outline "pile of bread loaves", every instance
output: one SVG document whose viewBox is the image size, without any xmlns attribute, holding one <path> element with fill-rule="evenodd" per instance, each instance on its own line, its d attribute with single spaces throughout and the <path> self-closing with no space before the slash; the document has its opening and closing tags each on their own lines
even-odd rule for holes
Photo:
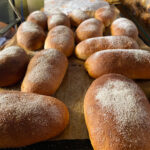
<svg viewBox="0 0 150 150">
<path fill-rule="evenodd" d="M 19 81 L 24 77 L 21 87 L 21 91 L 0 92 L 0 148 L 15 147 L 19 147 L 31 144 L 52 138 L 60 134 L 65 129 L 69 122 L 69 113 L 67 107 L 58 99 L 51 97 L 59 87 L 66 73 L 68 65 L 68 57 L 74 54 L 79 59 L 85 60 L 85 68 L 90 76 L 96 79 L 89 88 L 85 96 L 84 103 L 84 113 L 90 139 L 94 150 L 150 150 L 150 105 L 144 93 L 131 79 L 150 79 L 150 52 L 144 50 L 140 50 L 136 41 L 138 37 L 138 32 L 137 28 L 133 22 L 125 18 L 117 18 L 118 14 L 113 6 L 106 6 L 98 9 L 92 17 L 87 13 L 81 10 L 75 10 L 67 15 L 61 12 L 55 12 L 47 16 L 42 11 L 36 11 L 30 14 L 25 22 L 20 25 L 17 32 L 17 42 L 18 46 L 14 46 L 3 49 L 0 53 L 0 87 L 13 85 Z M 36 53 L 30 61 L 28 56 L 26 50 L 34 51 L 44 48 L 45 49 Z M 111 31 L 111 36 L 103 36 L 105 29 Z"/>
</svg>

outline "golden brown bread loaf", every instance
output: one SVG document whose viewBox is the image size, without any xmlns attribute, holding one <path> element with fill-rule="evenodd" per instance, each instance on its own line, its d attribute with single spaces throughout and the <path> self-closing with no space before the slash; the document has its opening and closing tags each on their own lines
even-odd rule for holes
<svg viewBox="0 0 150 150">
<path fill-rule="evenodd" d="M 44 12 L 40 11 L 36 11 L 32 12 L 27 18 L 27 21 L 30 21 L 42 27 L 44 31 L 47 27 L 47 17 Z"/>
<path fill-rule="evenodd" d="M 46 49 L 53 48 L 58 50 L 62 52 L 67 56 L 69 56 L 73 53 L 74 45 L 74 35 L 73 31 L 69 28 L 65 26 L 61 25 L 60 25 L 58 26 L 57 26 L 50 30 L 45 41 L 45 43 L 44 48 Z"/>
<path fill-rule="evenodd" d="M 112 6 L 106 6 L 101 8 L 100 8 L 97 10 L 96 10 L 95 14 L 95 18 L 103 22 L 105 26 L 106 27 L 110 25 L 113 21 L 114 20 L 115 20 L 118 14 L 117 13 L 114 7 Z"/>
<path fill-rule="evenodd" d="M 1 51 L 0 52 L 0 86 L 8 86 L 16 83 L 23 78 L 23 77 L 25 73 L 26 69 L 29 59 L 27 55 L 23 49 L 17 46 L 12 46 L 7 48 L 6 48 Z"/>
<path fill-rule="evenodd" d="M 88 19 L 82 22 L 78 27 L 75 32 L 76 36 L 76 41 L 79 42 L 85 40 L 89 38 L 103 36 L 104 26 L 102 22 L 94 18 L 89 18 L 91 19 Z"/>
<path fill-rule="evenodd" d="M 69 27 L 70 27 L 70 21 L 68 17 L 63 13 L 55 13 L 57 14 L 53 14 L 48 17 L 48 30 L 50 30 L 54 27 L 59 25 L 63 25 Z"/>
<path fill-rule="evenodd" d="M 69 113 L 67 107 L 62 102 L 55 98 L 49 96 L 45 96 L 31 93 L 16 92 L 12 91 L 14 92 L 1 92 L 0 95 L 0 148 L 4 148 L 19 147 L 32 144 L 40 141 L 47 140 L 47 139 L 55 137 L 63 131 L 67 125 L 69 121 Z"/>
<path fill-rule="evenodd" d="M 138 30 L 135 24 L 130 20 L 126 18 L 119 18 L 117 19 L 112 23 L 111 28 L 111 34 L 114 35 L 119 35 L 117 36 L 123 35 L 128 36 L 134 39 L 137 39 L 138 37 Z"/>
<path fill-rule="evenodd" d="M 73 10 L 73 11 L 69 13 L 70 21 L 72 26 L 78 27 L 78 25 L 87 19 L 90 18 L 88 14 L 86 12 L 79 9 L 77 9 Z"/>
<path fill-rule="evenodd" d="M 145 50 L 135 49 L 128 49 L 130 50 L 124 49 L 120 49 L 116 50 L 110 49 L 111 50 L 100 51 L 95 53 L 88 58 L 85 63 L 85 67 L 91 77 L 96 78 L 103 75 L 103 74 L 114 73 L 122 74 L 130 78 L 135 79 L 150 79 L 150 52 Z"/>
<path fill-rule="evenodd" d="M 96 52 L 101 50 L 112 49 L 138 49 L 139 47 L 136 41 L 131 38 L 130 38 L 126 36 L 106 36 L 104 37 L 97 37 L 88 39 L 81 42 L 76 46 L 75 51 L 76 56 L 81 59 L 85 60 L 91 55 Z"/>
<path fill-rule="evenodd" d="M 50 95 L 54 94 L 59 87 L 63 79 L 67 69 L 68 65 L 68 61 L 66 56 L 61 52 L 55 49 L 47 49 L 49 50 L 44 50 L 40 52 L 37 53 L 31 60 L 28 66 L 27 71 L 21 86 L 21 91 L 25 92 L 29 92 L 36 93 L 44 95 Z"/>
<path fill-rule="evenodd" d="M 46 36 L 42 28 L 36 24 L 32 22 L 30 22 L 26 21 L 22 23 L 19 27 L 17 33 L 17 42 L 19 46 L 26 50 L 35 50 L 39 49 L 43 47 Z"/>
<path fill-rule="evenodd" d="M 84 112 L 86 123 L 88 130 L 91 142 L 94 150 L 149 150 L 150 148 L 150 105 L 143 91 L 133 81 L 129 79 L 124 76 L 117 74 L 107 74 L 97 79 L 92 83 L 85 96 L 84 103 Z"/>
</svg>

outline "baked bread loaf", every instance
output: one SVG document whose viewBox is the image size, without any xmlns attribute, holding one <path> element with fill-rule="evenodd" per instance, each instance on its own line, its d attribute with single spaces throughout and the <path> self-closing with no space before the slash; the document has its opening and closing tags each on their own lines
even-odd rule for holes
<svg viewBox="0 0 150 150">
<path fill-rule="evenodd" d="M 27 21 L 30 21 L 42 27 L 44 31 L 47 27 L 47 17 L 44 12 L 40 11 L 36 11 L 32 12 L 27 18 Z"/>
<path fill-rule="evenodd" d="M 60 25 L 58 26 L 57 26 L 50 30 L 45 41 L 45 43 L 44 48 L 46 49 L 53 48 L 58 50 L 62 52 L 67 56 L 69 56 L 73 53 L 74 45 L 74 36 L 73 31 L 69 28 L 65 26 L 61 25 Z"/>
<path fill-rule="evenodd" d="M 131 38 L 130 38 L 126 36 L 106 36 L 104 37 L 97 37 L 88 39 L 81 42 L 76 46 L 75 51 L 76 56 L 81 59 L 85 60 L 91 55 L 96 52 L 101 50 L 112 49 L 138 49 L 139 47 L 136 41 Z"/>
<path fill-rule="evenodd" d="M 114 35 L 119 35 L 117 36 L 123 35 L 128 36 L 134 39 L 137 39 L 138 37 L 138 30 L 135 24 L 130 20 L 126 18 L 119 18 L 117 19 L 112 23 L 111 28 L 111 34 Z"/>
<path fill-rule="evenodd" d="M 29 60 L 27 55 L 23 49 L 17 46 L 12 46 L 7 48 L 6 48 L 1 51 L 0 52 L 0 87 L 5 86 L 7 86 L 12 85 L 16 83 L 23 78 L 24 75 L 26 70 L 27 65 Z"/>
<path fill-rule="evenodd" d="M 107 74 L 97 79 L 92 83 L 85 96 L 84 103 L 84 112 L 86 123 L 88 130 L 90 139 L 94 150 L 149 150 L 150 148 L 150 105 L 144 93 L 140 88 L 140 87 L 131 80 L 121 75 L 117 74 Z"/>
<path fill-rule="evenodd" d="M 80 24 L 76 30 L 75 35 L 76 33 L 76 41 L 79 42 L 89 38 L 103 36 L 103 34 L 104 26 L 102 22 L 94 18 L 89 18 L 91 19 L 88 19 L 84 21 Z"/>
<path fill-rule="evenodd" d="M 70 19 L 63 13 L 55 13 L 57 14 L 53 14 L 48 17 L 48 30 L 50 30 L 54 27 L 59 25 L 63 25 L 69 27 L 70 27 Z"/>
<path fill-rule="evenodd" d="M 77 9 L 73 10 L 73 11 L 69 13 L 70 21 L 72 26 L 78 27 L 80 23 L 81 23 L 87 19 L 89 19 L 90 18 L 88 14 L 86 12 L 79 9 Z"/>
<path fill-rule="evenodd" d="M 115 20 L 118 14 L 117 13 L 117 12 L 113 6 L 106 6 L 101 8 L 100 8 L 96 10 L 95 14 L 95 18 L 101 21 L 102 21 L 105 26 L 106 27 L 110 25 L 113 21 L 114 20 Z"/>
<path fill-rule="evenodd" d="M 67 107 L 62 102 L 55 98 L 49 96 L 45 96 L 31 93 L 18 92 L 12 91 L 14 92 L 1 92 L 0 95 L 0 148 L 6 148 L 21 147 L 52 138 L 58 135 L 64 130 L 67 125 L 69 121 L 69 113 Z"/>
<path fill-rule="evenodd" d="M 68 61 L 65 55 L 61 52 L 55 49 L 47 49 L 49 50 L 44 50 L 36 54 L 31 60 L 28 66 L 27 71 L 21 86 L 21 91 L 25 92 L 29 92 L 36 93 L 44 95 L 50 95 L 54 94 L 59 87 L 63 79 L 67 69 L 68 65 Z"/>
<path fill-rule="evenodd" d="M 17 33 L 17 42 L 19 46 L 26 50 L 37 50 L 43 47 L 46 36 L 42 28 L 36 24 L 31 22 L 26 21 L 22 23 L 19 27 Z"/>
<path fill-rule="evenodd" d="M 85 67 L 91 77 L 96 78 L 103 75 L 104 74 L 112 73 L 116 73 L 121 74 L 133 79 L 150 79 L 150 52 L 145 50 L 135 49 L 128 49 L 130 50 L 122 49 L 115 50 L 109 49 L 111 50 L 100 51 L 95 53 L 88 58 L 85 63 Z"/>
</svg>

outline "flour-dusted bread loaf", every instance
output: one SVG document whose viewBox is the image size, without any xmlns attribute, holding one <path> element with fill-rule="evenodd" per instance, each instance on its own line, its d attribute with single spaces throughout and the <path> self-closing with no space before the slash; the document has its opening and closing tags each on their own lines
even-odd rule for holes
<svg viewBox="0 0 150 150">
<path fill-rule="evenodd" d="M 27 21 L 30 21 L 42 27 L 44 31 L 47 27 L 47 17 L 44 12 L 40 11 L 36 11 L 32 12 L 27 18 Z"/>
<path fill-rule="evenodd" d="M 31 60 L 28 66 L 27 71 L 21 86 L 21 91 L 25 92 L 29 92 L 36 93 L 44 95 L 50 95 L 54 94 L 59 87 L 63 79 L 67 69 L 68 65 L 68 61 L 66 56 L 61 52 L 55 49 L 47 49 L 49 50 L 44 50 L 40 52 L 37 53 Z"/>
<path fill-rule="evenodd" d="M 113 6 L 107 6 L 100 8 L 96 10 L 95 14 L 95 18 L 103 22 L 105 26 L 106 27 L 110 25 L 113 21 L 114 20 L 115 20 L 118 14 L 117 13 L 117 12 Z"/>
<path fill-rule="evenodd" d="M 80 24 L 76 30 L 75 35 L 76 33 L 76 41 L 79 42 L 85 40 L 89 38 L 103 36 L 104 26 L 102 22 L 94 18 L 89 18 L 91 19 L 88 19 L 84 21 Z"/>
<path fill-rule="evenodd" d="M 59 25 L 63 25 L 69 27 L 70 27 L 70 20 L 68 16 L 67 16 L 63 13 L 57 13 L 50 15 L 48 18 L 48 23 L 47 21 L 48 25 L 48 30 L 50 30 L 54 27 Z"/>
<path fill-rule="evenodd" d="M 91 18 L 90 17 L 86 12 L 79 9 L 76 9 L 71 12 L 69 14 L 70 19 L 72 27 L 73 26 L 78 27 L 78 25 L 87 19 Z"/>
<path fill-rule="evenodd" d="M 45 47 L 45 49 L 52 48 L 56 49 L 62 52 L 67 56 L 69 56 L 73 53 L 74 45 L 74 35 L 73 31 L 69 28 L 63 25 L 60 25 L 55 27 L 50 30 L 45 41 L 44 49 Z"/>
<path fill-rule="evenodd" d="M 109 49 L 111 50 L 100 51 L 95 53 L 88 58 L 85 63 L 85 67 L 91 77 L 96 78 L 103 75 L 103 74 L 114 73 L 122 74 L 130 78 L 135 79 L 150 79 L 150 52 L 145 50 L 135 49 L 128 49 L 130 50 L 122 49 L 115 50 Z"/>
<path fill-rule="evenodd" d="M 29 145 L 38 142 L 46 140 L 50 138 L 52 138 L 58 135 L 64 130 L 67 125 L 69 121 L 69 113 L 67 107 L 62 102 L 55 98 L 49 96 L 45 96 L 31 93 L 17 92 L 12 91 L 14 92 L 1 92 L 0 95 L 0 148 L 6 148 L 19 147 Z"/>
<path fill-rule="evenodd" d="M 23 78 L 24 75 L 26 70 L 27 65 L 29 61 L 29 59 L 25 51 L 21 48 L 17 46 L 12 46 L 7 48 L 6 48 L 1 51 L 0 52 L 0 87 L 4 86 L 8 86 L 16 83 Z"/>
<path fill-rule="evenodd" d="M 150 148 L 150 105 L 143 91 L 133 81 L 129 79 L 124 76 L 117 74 L 107 74 L 97 79 L 92 83 L 85 96 L 84 103 L 84 112 L 86 123 L 88 130 L 90 139 L 94 150 L 149 150 Z"/>
<path fill-rule="evenodd" d="M 138 49 L 139 47 L 136 41 L 131 38 L 130 38 L 126 36 L 106 36 L 104 37 L 97 37 L 88 39 L 81 42 L 76 46 L 75 51 L 76 56 L 81 59 L 85 60 L 91 55 L 96 52 L 101 50 L 112 49 Z"/>
<path fill-rule="evenodd" d="M 114 35 L 119 35 L 117 36 L 123 35 L 128 36 L 134 39 L 137 39 L 138 37 L 138 30 L 135 24 L 130 20 L 126 18 L 119 18 L 117 19 L 112 23 L 111 28 L 111 34 Z"/>
<path fill-rule="evenodd" d="M 17 33 L 17 42 L 19 46 L 26 50 L 37 50 L 43 47 L 46 36 L 42 28 L 38 25 L 32 22 L 26 21 L 22 23 L 19 27 Z"/>
</svg>

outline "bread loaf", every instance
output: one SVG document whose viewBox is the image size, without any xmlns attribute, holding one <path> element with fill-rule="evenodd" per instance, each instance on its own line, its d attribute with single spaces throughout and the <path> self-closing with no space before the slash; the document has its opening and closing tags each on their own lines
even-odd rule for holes
<svg viewBox="0 0 150 150">
<path fill-rule="evenodd" d="M 128 36 L 134 39 L 137 39 L 138 37 L 138 30 L 135 24 L 130 20 L 126 18 L 120 18 L 118 19 L 117 19 L 112 23 L 111 28 L 111 34 L 114 35 L 119 35 L 117 36 L 123 35 Z"/>
<path fill-rule="evenodd" d="M 27 21 L 30 21 L 42 27 L 44 31 L 47 27 L 47 16 L 43 13 L 45 12 L 39 11 L 35 11 L 33 12 L 27 17 Z"/>
<path fill-rule="evenodd" d="M 68 17 L 63 13 L 55 13 L 57 14 L 53 14 L 48 17 L 48 30 L 50 30 L 54 27 L 60 25 L 64 25 L 68 27 L 70 27 L 70 21 Z"/>
<path fill-rule="evenodd" d="M 32 22 L 31 22 L 26 21 L 22 23 L 19 27 L 17 33 L 17 42 L 19 46 L 26 50 L 37 50 L 43 47 L 44 43 L 46 37 L 44 32 L 42 28 L 36 24 Z"/>
<path fill-rule="evenodd" d="M 23 78 L 24 75 L 26 70 L 27 65 L 29 60 L 27 55 L 23 49 L 17 46 L 13 46 L 6 48 L 1 51 L 0 52 L 0 86 L 7 86 L 12 85 L 16 83 Z"/>
<path fill-rule="evenodd" d="M 89 19 L 89 16 L 86 12 L 79 9 L 76 9 L 71 12 L 69 14 L 70 19 L 72 27 L 73 26 L 78 27 L 78 25 L 87 19 Z"/>
<path fill-rule="evenodd" d="M 96 52 L 101 50 L 112 49 L 138 49 L 139 47 L 136 41 L 133 40 L 133 39 L 126 36 L 107 36 L 103 37 L 97 37 L 88 39 L 81 42 L 77 45 L 75 49 L 75 53 L 77 57 L 84 60 L 88 58 L 91 55 Z"/>
<path fill-rule="evenodd" d="M 103 74 L 114 73 L 122 74 L 130 78 L 135 79 L 150 79 L 150 52 L 145 50 L 135 49 L 128 49 L 130 50 L 122 49 L 115 50 L 109 49 L 111 50 L 100 51 L 95 53 L 88 58 L 85 63 L 85 67 L 91 77 L 96 78 L 103 75 Z"/>
<path fill-rule="evenodd" d="M 69 115 L 68 110 L 64 104 L 62 102 L 55 98 L 49 96 L 45 96 L 31 93 L 16 92 L 12 91 L 14 92 L 1 92 L 0 95 L 0 148 L 8 148 L 19 147 L 28 145 L 55 137 L 63 131 L 67 125 L 69 121 Z"/>
<path fill-rule="evenodd" d="M 101 36 L 103 36 L 104 26 L 102 22 L 94 18 L 89 18 L 91 19 L 88 19 L 84 21 L 80 24 L 76 30 L 75 35 L 76 33 L 76 41 L 79 42 L 89 38 Z"/>
<path fill-rule="evenodd" d="M 44 95 L 50 95 L 54 94 L 59 87 L 63 79 L 67 69 L 68 63 L 68 61 L 65 55 L 61 52 L 57 50 L 53 49 L 47 49 L 49 50 L 44 50 L 36 54 L 31 60 L 28 66 L 27 71 L 21 86 L 21 91 L 26 92 L 38 93 Z"/>
<path fill-rule="evenodd" d="M 73 53 L 74 45 L 74 35 L 71 29 L 65 26 L 61 25 L 57 26 L 50 30 L 45 41 L 45 43 L 44 48 L 46 49 L 53 48 L 58 50 L 62 52 L 67 56 L 69 56 Z"/>
<path fill-rule="evenodd" d="M 97 79 L 92 83 L 85 96 L 84 103 L 84 112 L 86 123 L 88 130 L 90 139 L 94 150 L 149 150 L 150 148 L 150 105 L 145 95 L 141 89 L 131 80 L 121 75 L 117 74 L 107 74 Z"/>
<path fill-rule="evenodd" d="M 106 27 L 110 25 L 113 21 L 114 20 L 115 20 L 118 14 L 117 13 L 114 7 L 112 6 L 104 6 L 106 7 L 102 7 L 96 10 L 95 14 L 95 18 L 101 21 L 102 21 L 105 26 Z"/>
</svg>

